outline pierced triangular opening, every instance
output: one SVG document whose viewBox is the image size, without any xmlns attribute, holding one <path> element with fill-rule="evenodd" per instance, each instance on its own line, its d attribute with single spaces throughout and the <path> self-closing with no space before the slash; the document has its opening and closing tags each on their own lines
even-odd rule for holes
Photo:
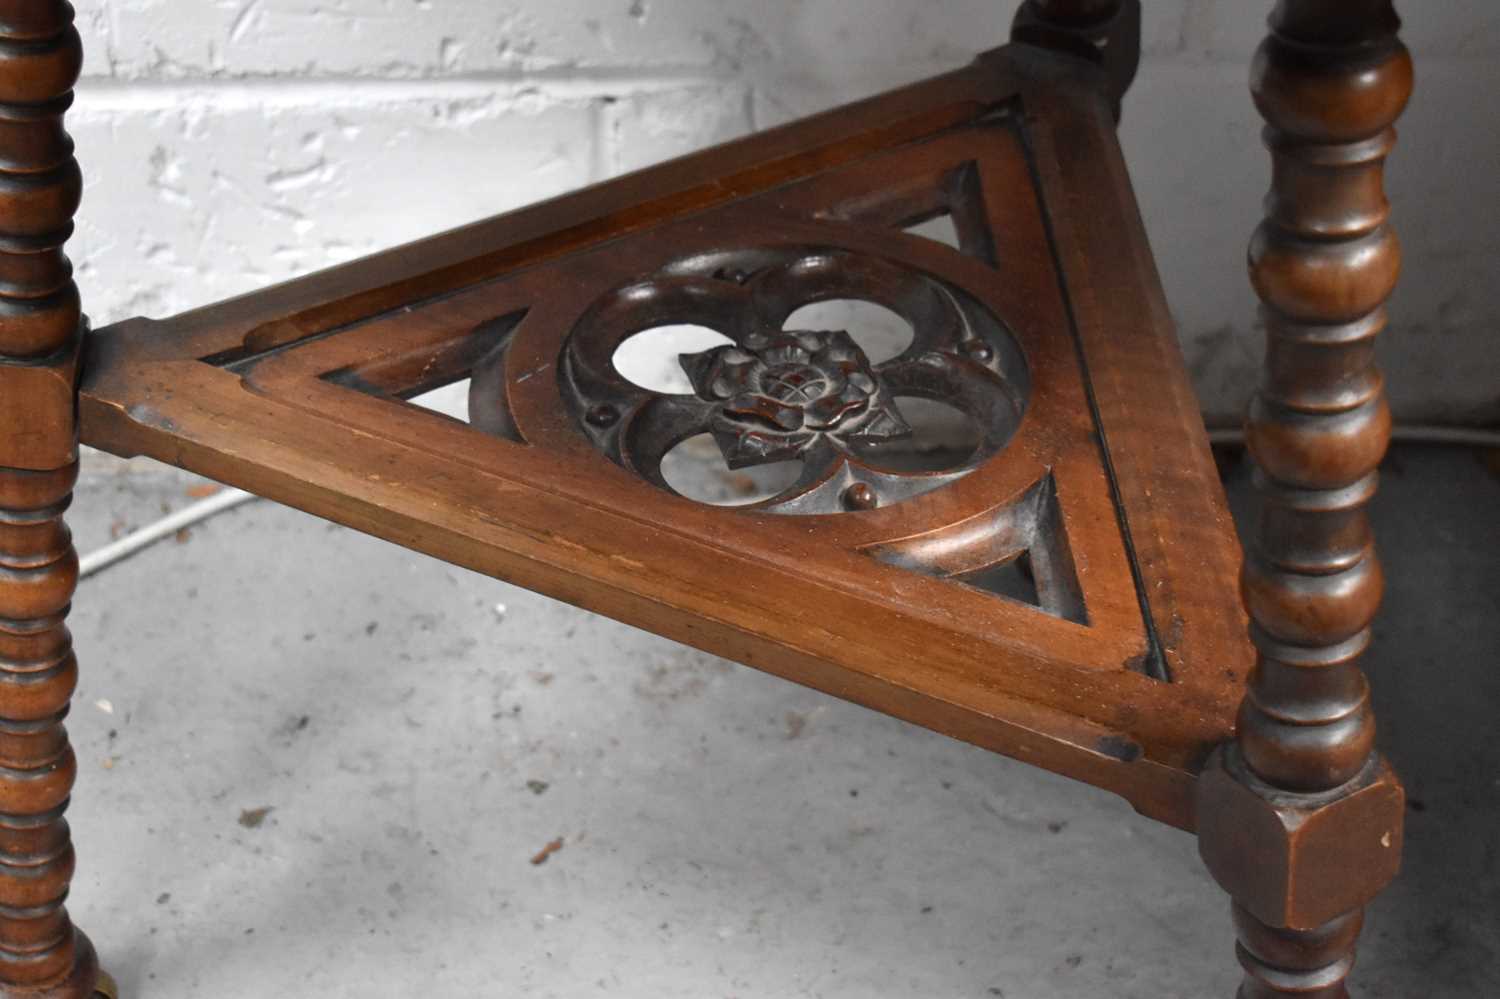
<svg viewBox="0 0 1500 999">
<path fill-rule="evenodd" d="M 820 215 L 857 224 L 897 229 L 947 246 L 992 266 L 997 266 L 995 243 L 984 198 L 980 168 L 976 162 L 970 161 L 939 173 L 898 180 L 889 186 L 845 201 Z"/>
<path fill-rule="evenodd" d="M 975 518 L 914 537 L 868 549 L 867 553 L 885 563 L 986 591 L 998 597 L 1021 602 L 1053 616 L 1086 626 L 1090 623 L 1053 483 L 1049 477 L 1032 488 L 1021 499 Z"/>
<path fill-rule="evenodd" d="M 404 399 L 409 404 L 468 424 L 468 399 L 471 380 L 466 378 L 441 387 Z"/>
<path fill-rule="evenodd" d="M 482 358 L 504 351 L 527 312 L 520 310 L 480 324 L 462 338 L 410 352 L 393 352 L 364 363 L 336 369 L 323 375 L 323 380 L 374 396 L 396 400 L 465 424 L 470 423 L 471 373 Z M 487 432 L 521 442 L 513 427 L 485 426 Z M 493 386 L 483 385 L 479 391 L 491 391 Z"/>
<path fill-rule="evenodd" d="M 906 226 L 905 230 L 908 234 L 933 241 L 957 250 L 962 250 L 961 238 L 951 212 L 945 211 L 927 220 Z"/>
</svg>

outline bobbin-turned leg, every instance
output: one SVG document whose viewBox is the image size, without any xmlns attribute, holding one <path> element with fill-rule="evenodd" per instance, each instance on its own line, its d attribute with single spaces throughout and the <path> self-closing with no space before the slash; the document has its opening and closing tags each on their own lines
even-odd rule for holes
<svg viewBox="0 0 1500 999">
<path fill-rule="evenodd" d="M 1199 848 L 1212 873 L 1234 898 L 1240 960 L 1246 972 L 1241 999 L 1344 997 L 1364 905 L 1394 876 L 1399 866 L 1404 798 L 1398 779 L 1376 753 L 1368 686 L 1359 664 L 1381 596 L 1382 578 L 1365 512 L 1389 438 L 1390 418 L 1372 351 L 1399 268 L 1399 247 L 1388 222 L 1382 169 L 1413 82 L 1410 56 L 1397 38 L 1399 23 L 1390 0 L 1281 0 L 1271 18 L 1272 33 L 1256 56 L 1252 85 L 1275 166 L 1267 218 L 1251 242 L 1251 278 L 1263 302 L 1268 339 L 1266 368 L 1246 424 L 1262 500 L 1261 522 L 1246 555 L 1242 587 L 1259 656 L 1238 719 L 1237 740 L 1219 751 L 1199 781 Z"/>
<path fill-rule="evenodd" d="M 77 578 L 78 562 L 62 517 L 78 472 L 74 398 L 82 323 L 78 295 L 63 249 L 81 193 L 81 178 L 61 121 L 81 66 L 81 46 L 70 5 L 62 0 L 0 0 L 0 998 L 9 999 L 87 999 L 100 984 L 95 955 L 87 939 L 73 928 L 64 906 L 75 859 L 64 814 L 77 767 L 63 724 L 78 669 L 64 621 Z"/>
</svg>

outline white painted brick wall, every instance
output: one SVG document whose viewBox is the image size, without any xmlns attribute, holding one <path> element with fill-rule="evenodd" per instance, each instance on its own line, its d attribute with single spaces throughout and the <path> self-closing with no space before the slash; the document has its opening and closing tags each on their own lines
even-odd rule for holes
<svg viewBox="0 0 1500 999">
<path fill-rule="evenodd" d="M 74 253 L 89 310 L 99 323 L 134 314 L 164 315 L 461 223 L 957 65 L 1003 38 L 1016 0 L 190 0 L 75 0 L 89 55 L 72 126 L 88 182 Z M 1500 83 L 1500 9 L 1490 0 L 1407 1 L 1408 39 L 1418 58 L 1419 84 L 1390 177 L 1409 264 L 1383 350 L 1399 415 L 1406 419 L 1500 421 L 1500 354 L 1489 343 L 1500 312 L 1495 250 L 1500 231 L 1500 146 L 1492 97 Z M 1216 423 L 1233 422 L 1253 376 L 1260 349 L 1253 299 L 1243 279 L 1243 248 L 1269 175 L 1243 81 L 1269 5 L 1253 0 L 1147 0 L 1147 57 L 1121 133 L 1205 409 Z"/>
</svg>

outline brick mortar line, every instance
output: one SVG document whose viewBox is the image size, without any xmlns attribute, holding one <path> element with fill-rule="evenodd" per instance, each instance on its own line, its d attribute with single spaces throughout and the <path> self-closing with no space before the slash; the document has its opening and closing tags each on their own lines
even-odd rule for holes
<svg viewBox="0 0 1500 999">
<path fill-rule="evenodd" d="M 344 74 L 308 77 L 295 73 L 234 76 L 201 76 L 170 79 L 85 75 L 79 84 L 80 111 L 155 111 L 207 105 L 231 109 L 354 106 L 430 100 L 521 99 L 532 97 L 576 102 L 704 87 L 764 84 L 778 77 L 773 64 L 751 74 L 720 73 L 709 67 L 669 66 L 655 67 L 579 67 L 518 71 L 502 71 L 436 76 L 387 77 Z M 1249 58 L 1190 51 L 1146 55 L 1142 69 L 1147 83 L 1152 69 L 1188 69 L 1216 75 L 1244 73 Z M 1445 55 L 1428 57 L 1427 64 L 1444 66 L 1489 65 L 1495 60 L 1482 56 Z"/>
<path fill-rule="evenodd" d="M 78 108 L 81 112 L 174 110 L 186 105 L 233 109 L 266 108 L 335 107 L 441 100 L 548 98 L 562 102 L 579 102 L 706 87 L 728 87 L 742 82 L 736 76 L 686 69 L 652 73 L 642 72 L 559 74 L 471 74 L 437 77 L 389 78 L 340 75 L 320 77 L 266 76 L 123 80 L 104 76 L 84 77 L 77 86 Z"/>
</svg>

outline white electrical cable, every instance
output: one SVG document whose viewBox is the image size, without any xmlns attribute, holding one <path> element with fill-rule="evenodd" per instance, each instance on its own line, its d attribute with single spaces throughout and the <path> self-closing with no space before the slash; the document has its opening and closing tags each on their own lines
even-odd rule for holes
<svg viewBox="0 0 1500 999">
<path fill-rule="evenodd" d="M 80 578 L 87 577 L 177 532 L 256 498 L 255 494 L 232 488 L 227 488 L 120 538 L 83 557 L 80 561 Z"/>
</svg>

